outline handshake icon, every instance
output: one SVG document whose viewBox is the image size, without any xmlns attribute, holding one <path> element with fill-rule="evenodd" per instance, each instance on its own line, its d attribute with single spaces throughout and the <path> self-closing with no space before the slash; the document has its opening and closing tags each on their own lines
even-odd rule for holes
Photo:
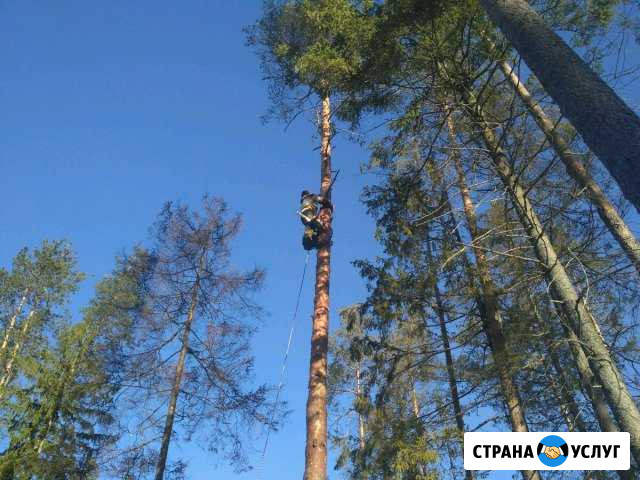
<svg viewBox="0 0 640 480">
<path fill-rule="evenodd" d="M 562 453 L 559 447 L 551 446 L 545 446 L 543 453 L 544 453 L 548 458 L 553 460 L 559 457 Z"/>
</svg>

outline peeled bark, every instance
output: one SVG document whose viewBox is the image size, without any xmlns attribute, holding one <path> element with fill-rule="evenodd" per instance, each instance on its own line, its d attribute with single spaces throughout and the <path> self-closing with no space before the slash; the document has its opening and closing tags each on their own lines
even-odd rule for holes
<svg viewBox="0 0 640 480">
<path fill-rule="evenodd" d="M 526 195 L 525 191 L 493 132 L 479 109 L 474 97 L 467 91 L 463 95 L 469 113 L 476 124 L 480 126 L 482 136 L 495 169 L 509 194 L 522 224 L 527 232 L 537 257 L 545 272 L 552 297 L 558 302 L 563 314 L 580 343 L 586 351 L 591 369 L 601 384 L 609 405 L 621 429 L 631 434 L 631 451 L 637 461 L 640 457 L 640 411 L 631 396 L 603 338 L 597 323 L 589 311 L 582 297 L 578 295 L 568 274 L 559 259 L 552 244 Z"/>
<path fill-rule="evenodd" d="M 316 271 L 309 382 L 306 412 L 306 443 L 304 480 L 327 480 L 327 362 L 329 319 L 329 295 L 332 212 L 330 208 L 322 208 L 319 213 L 319 219 L 323 227 L 324 234 L 320 236 L 320 242 L 317 252 Z M 321 125 L 321 195 L 330 198 L 331 172 L 331 140 L 330 99 L 325 95 L 322 100 Z"/>
<path fill-rule="evenodd" d="M 498 302 L 497 290 L 492 278 L 484 251 L 477 244 L 480 233 L 474 208 L 460 159 L 456 152 L 451 155 L 457 175 L 458 186 L 463 200 L 463 208 L 472 242 L 474 255 L 476 259 L 476 268 L 482 292 L 482 312 L 484 327 L 489 342 L 497 372 L 502 393 L 507 409 L 512 430 L 516 432 L 529 432 L 517 387 L 511 375 L 509 367 L 509 354 L 506 348 L 506 342 L 503 334 L 501 317 Z M 524 480 L 540 480 L 541 478 L 537 471 L 528 471 L 522 470 Z M 447 124 L 451 141 L 454 142 L 455 132 L 451 115 L 447 116 Z"/>
<path fill-rule="evenodd" d="M 534 99 L 509 64 L 500 60 L 499 65 L 503 73 L 553 147 L 564 164 L 567 172 L 585 192 L 587 197 L 596 208 L 601 218 L 613 236 L 627 255 L 640 275 L 640 244 L 634 235 L 609 199 L 586 169 L 580 158 L 580 155 L 572 152 L 568 144 L 556 129 L 554 123 L 546 114 L 542 108 Z"/>
<path fill-rule="evenodd" d="M 640 211 L 640 190 L 637 185 L 640 174 L 640 119 L 629 107 L 544 21 L 529 5 L 525 0 L 479 0 L 488 15 L 518 52 L 566 117 L 573 125 L 589 147 L 598 157 L 619 185 L 625 197 Z"/>
<path fill-rule="evenodd" d="M 170 395 L 168 408 L 159 455 L 156 466 L 155 480 L 163 480 L 171 437 L 172 434 L 176 408 L 183 376 L 186 357 L 188 351 L 193 321 L 197 304 L 197 295 L 200 281 L 196 279 L 191 296 L 191 302 L 185 323 L 183 328 L 183 332 L 181 341 L 182 345 L 176 367 L 174 381 Z"/>
</svg>

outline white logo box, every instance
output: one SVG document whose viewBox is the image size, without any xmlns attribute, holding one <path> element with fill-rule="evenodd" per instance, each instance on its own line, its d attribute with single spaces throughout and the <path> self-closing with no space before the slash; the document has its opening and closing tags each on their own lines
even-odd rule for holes
<svg viewBox="0 0 640 480">
<path fill-rule="evenodd" d="M 630 437 L 628 432 L 534 432 L 521 433 L 517 432 L 466 432 L 464 436 L 464 468 L 468 470 L 628 470 L 630 466 Z M 546 466 L 537 454 L 538 444 L 546 437 L 551 435 L 559 437 L 565 441 L 568 447 L 568 456 L 559 466 Z M 528 446 L 534 458 L 523 458 Z M 555 462 L 562 461 L 564 455 Z M 553 456 L 558 453 L 549 452 Z M 484 447 L 488 445 L 489 451 Z"/>
</svg>

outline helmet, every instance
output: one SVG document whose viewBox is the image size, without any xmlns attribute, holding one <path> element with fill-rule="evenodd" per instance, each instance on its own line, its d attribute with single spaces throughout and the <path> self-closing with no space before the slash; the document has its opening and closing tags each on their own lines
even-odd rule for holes
<svg viewBox="0 0 640 480">
<path fill-rule="evenodd" d="M 310 192 L 307 190 L 303 190 L 301 193 L 301 199 L 308 195 L 310 195 Z"/>
</svg>

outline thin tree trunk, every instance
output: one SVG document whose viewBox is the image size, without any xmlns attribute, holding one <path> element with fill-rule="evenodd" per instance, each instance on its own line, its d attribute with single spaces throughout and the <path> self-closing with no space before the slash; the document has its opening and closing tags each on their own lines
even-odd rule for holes
<svg viewBox="0 0 640 480">
<path fill-rule="evenodd" d="M 527 232 L 538 259 L 544 268 L 553 298 L 560 303 L 560 307 L 581 344 L 588 352 L 589 363 L 593 372 L 601 385 L 616 419 L 622 430 L 631 433 L 631 450 L 637 462 L 640 457 L 640 411 L 631 396 L 603 338 L 597 323 L 589 311 L 584 301 L 578 294 L 564 267 L 558 258 L 554 248 L 516 175 L 471 93 L 464 91 L 463 96 L 468 110 L 474 121 L 480 126 L 483 139 L 495 168 L 503 183 L 507 189 L 521 221 Z"/>
<path fill-rule="evenodd" d="M 640 177 L 640 119 L 616 94 L 544 21 L 525 0 L 479 0 L 488 15 L 518 52 L 546 90 L 558 105 L 563 115 L 568 118 L 589 147 L 599 158 L 618 183 L 625 197 L 640 211 L 640 190 L 637 182 Z"/>
<path fill-rule="evenodd" d="M 611 432 L 620 431 L 611 415 L 607 404 L 606 399 L 598 380 L 595 376 L 589 364 L 589 361 L 580 341 L 576 335 L 571 329 L 565 328 L 565 332 L 576 363 L 576 367 L 579 373 L 580 381 L 583 389 L 591 401 L 596 418 L 600 426 L 602 431 Z"/>
<path fill-rule="evenodd" d="M 640 273 L 640 244 L 615 207 L 597 183 L 589 173 L 580 159 L 580 155 L 572 152 L 568 144 L 557 130 L 553 122 L 546 114 L 542 108 L 535 100 L 516 74 L 512 67 L 505 61 L 498 61 L 499 65 L 503 73 L 523 102 L 532 116 L 555 150 L 564 164 L 567 172 L 585 192 L 587 197 L 596 208 L 601 218 L 639 273 Z"/>
<path fill-rule="evenodd" d="M 546 347 L 553 371 L 551 380 L 550 380 L 554 389 L 568 429 L 571 432 L 576 430 L 583 432 L 588 431 L 586 424 L 583 422 L 579 407 L 575 400 L 570 389 L 564 370 L 558 357 L 557 351 L 553 347 L 550 342 L 546 341 Z"/>
<path fill-rule="evenodd" d="M 365 426 L 364 419 L 362 413 L 358 410 L 358 432 L 359 448 L 361 452 L 364 450 L 365 444 Z M 361 372 L 359 364 L 357 364 L 355 372 L 355 383 L 356 388 L 355 390 L 357 403 L 361 401 Z"/>
<path fill-rule="evenodd" d="M 28 295 L 28 289 L 22 297 L 19 303 L 6 328 L 2 343 L 0 346 L 0 358 L 4 357 L 7 349 L 11 333 L 15 327 L 18 317 L 22 311 Z"/>
<path fill-rule="evenodd" d="M 412 386 L 412 410 L 414 417 L 416 421 L 416 431 L 421 438 L 424 434 L 424 426 L 422 421 L 420 417 L 420 409 L 417 392 L 415 385 L 415 381 L 413 379 L 409 379 Z M 425 476 L 426 472 L 426 467 L 421 462 L 416 465 L 418 474 L 421 478 Z"/>
<path fill-rule="evenodd" d="M 471 237 L 478 275 L 481 284 L 483 305 L 482 312 L 484 328 L 487 335 L 498 374 L 501 389 L 513 431 L 518 432 L 528 432 L 528 428 L 516 385 L 511 375 L 509 364 L 509 355 L 506 349 L 506 343 L 502 329 L 502 322 L 499 310 L 497 291 L 491 275 L 486 257 L 483 250 L 478 245 L 480 234 L 475 211 L 457 150 L 454 149 L 451 156 L 457 176 L 458 185 L 463 201 L 463 208 Z M 447 124 L 452 145 L 455 145 L 455 130 L 452 118 L 448 114 Z M 522 474 L 525 480 L 541 480 L 538 471 L 528 471 L 522 470 Z"/>
<path fill-rule="evenodd" d="M 445 355 L 447 375 L 451 396 L 456 426 L 459 432 L 459 439 L 461 448 L 465 430 L 464 419 L 460 401 L 452 352 L 446 323 L 447 323 L 444 304 L 438 283 L 437 278 L 435 278 L 433 287 L 436 301 L 436 312 L 438 316 L 441 338 Z M 433 265 L 433 256 L 431 240 L 427 237 L 427 248 L 428 262 Z M 444 207 L 453 215 L 448 196 L 445 189 L 442 196 L 446 196 L 444 203 Z M 469 470 L 465 470 L 465 480 L 474 480 L 473 472 Z"/>
<path fill-rule="evenodd" d="M 418 401 L 417 392 L 415 386 L 415 384 L 412 380 L 412 408 L 415 419 L 418 420 L 420 419 L 420 409 Z"/>
<path fill-rule="evenodd" d="M 64 396 L 66 386 L 74 380 L 74 377 L 78 364 L 82 359 L 95 337 L 92 333 L 90 338 L 86 339 L 82 347 L 78 349 L 69 367 L 65 372 L 59 382 L 53 407 L 48 414 L 47 420 L 47 424 L 44 431 L 40 436 L 40 440 L 37 447 L 37 454 L 40 455 L 45 445 L 47 435 L 48 435 L 55 421 L 58 417 Z"/>
<path fill-rule="evenodd" d="M 13 365 L 26 338 L 31 326 L 31 321 L 35 312 L 31 310 L 25 319 L 22 325 L 19 337 L 14 345 L 9 358 L 5 365 L 3 375 L 0 381 L 0 388 L 4 388 L 11 382 L 13 374 Z M 4 397 L 4 391 L 0 389 L 0 398 Z"/>
<path fill-rule="evenodd" d="M 184 326 L 182 337 L 182 344 L 178 360 L 176 367 L 174 381 L 170 395 L 168 409 L 163 434 L 160 451 L 156 466 L 155 480 L 163 480 L 171 437 L 173 431 L 173 427 L 178 397 L 183 376 L 186 357 L 189 348 L 189 344 L 193 321 L 197 304 L 198 291 L 199 285 L 199 278 L 197 276 L 191 296 L 191 301 Z"/>
<path fill-rule="evenodd" d="M 319 218 L 325 233 L 317 251 L 313 322 L 312 329 L 310 366 L 308 397 L 306 411 L 306 443 L 304 480 L 327 480 L 327 365 L 329 314 L 329 293 L 332 213 L 331 208 L 321 208 Z M 331 172 L 331 113 L 329 96 L 325 95 L 322 99 L 321 126 L 321 195 L 330 198 Z"/>
<path fill-rule="evenodd" d="M 578 372 L 580 384 L 586 396 L 590 401 L 597 421 L 602 431 L 609 432 L 613 432 L 620 431 L 612 417 L 602 390 L 590 367 L 588 359 L 580 342 L 575 333 L 564 325 L 562 325 L 562 329 L 573 356 L 576 368 Z M 548 351 L 554 368 L 558 373 L 563 372 L 560 362 L 555 351 L 547 339 L 546 346 Z M 542 319 L 533 298 L 529 296 L 532 308 L 540 326 L 545 323 Z M 559 315 L 563 316 L 562 310 L 558 309 L 557 302 L 553 302 L 552 307 L 557 310 Z M 552 330 L 551 335 L 559 335 L 558 331 Z M 584 426 L 579 428 L 583 431 L 587 431 Z"/>
</svg>

